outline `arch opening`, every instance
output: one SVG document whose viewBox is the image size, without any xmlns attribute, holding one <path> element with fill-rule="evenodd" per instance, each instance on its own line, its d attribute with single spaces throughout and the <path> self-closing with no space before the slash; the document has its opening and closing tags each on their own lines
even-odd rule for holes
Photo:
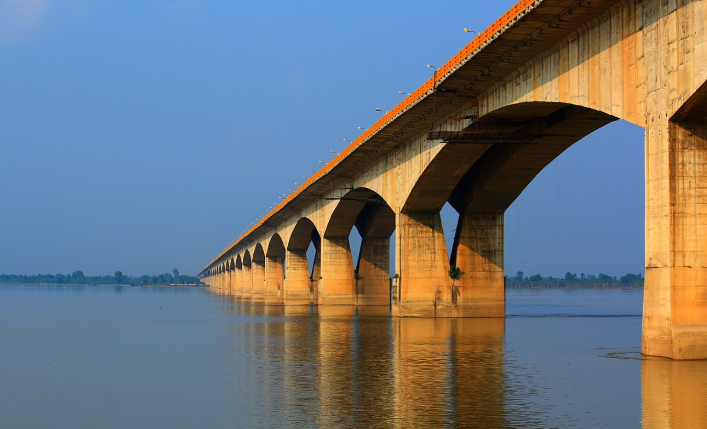
<svg viewBox="0 0 707 429">
<path fill-rule="evenodd" d="M 227 262 L 226 293 L 229 295 L 233 295 L 235 291 L 236 285 L 235 287 L 236 279 L 235 266 L 235 262 L 232 256 Z"/>
<path fill-rule="evenodd" d="M 349 192 L 341 198 L 328 224 L 322 240 L 323 257 L 322 264 L 324 285 L 323 290 L 324 300 L 330 296 L 337 297 L 343 303 L 347 302 L 360 305 L 370 305 L 389 306 L 391 298 L 391 279 L 390 275 L 391 247 L 391 237 L 395 230 L 395 214 L 382 197 L 373 191 L 365 188 L 359 188 Z M 360 235 L 360 241 L 354 238 Z"/>
<path fill-rule="evenodd" d="M 416 228 L 412 236 L 419 239 L 404 243 L 400 253 L 408 260 L 402 263 L 408 267 L 405 285 L 411 290 L 405 291 L 435 301 L 434 312 L 452 315 L 487 316 L 505 316 L 504 265 L 504 212 L 541 170 L 574 143 L 617 118 L 595 110 L 563 103 L 533 102 L 507 106 L 483 116 L 460 132 L 430 134 L 430 138 L 441 138 L 446 144 L 425 169 L 402 208 L 405 221 Z M 420 247 L 420 237 L 428 237 L 424 247 L 435 249 L 436 254 L 449 254 L 449 265 L 440 268 L 438 263 L 425 264 L 430 259 L 413 247 Z M 439 212 L 448 203 L 458 214 L 455 228 L 442 228 Z M 435 282 L 444 285 L 434 290 L 424 286 Z M 454 266 L 460 270 L 455 279 L 450 268 Z M 442 249 L 447 241 L 452 242 L 451 249 Z M 448 175 L 441 175 L 439 171 L 449 171 Z M 445 238 L 445 230 L 451 235 Z"/>
<path fill-rule="evenodd" d="M 243 265 L 241 255 L 237 254 L 234 261 L 234 271 L 233 294 L 239 297 L 243 295 L 244 282 L 243 275 Z"/>
<path fill-rule="evenodd" d="M 265 287 L 265 253 L 261 244 L 257 243 L 253 251 L 251 268 L 252 280 L 252 293 L 253 299 L 257 301 L 262 299 L 264 297 Z"/>
<path fill-rule="evenodd" d="M 280 235 L 276 233 L 271 238 L 268 245 L 265 262 L 265 292 L 266 298 L 282 298 L 282 291 L 284 287 L 285 277 L 285 248 Z"/>
<path fill-rule="evenodd" d="M 244 298 L 252 295 L 253 284 L 252 269 L 252 260 L 251 255 L 249 250 L 246 250 L 243 255 L 243 271 L 242 275 L 243 289 L 242 295 Z"/>
<path fill-rule="evenodd" d="M 321 238 L 314 224 L 308 218 L 302 218 L 297 223 L 291 235 L 287 246 L 286 259 L 286 296 L 288 304 L 308 304 L 315 301 L 321 275 Z"/>
</svg>

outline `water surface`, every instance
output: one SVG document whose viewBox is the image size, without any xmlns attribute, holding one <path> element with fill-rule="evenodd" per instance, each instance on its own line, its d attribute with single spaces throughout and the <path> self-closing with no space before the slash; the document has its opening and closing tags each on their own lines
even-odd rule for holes
<svg viewBox="0 0 707 429">
<path fill-rule="evenodd" d="M 349 308 L 253 306 L 200 289 L 69 286 L 1 286 L 0 295 L 0 428 L 150 428 L 352 427 L 577 428 L 597 427 L 648 428 L 707 427 L 707 362 L 676 362 L 659 359 L 640 359 L 642 290 L 508 290 L 507 319 L 392 319 L 384 315 L 362 315 Z"/>
</svg>

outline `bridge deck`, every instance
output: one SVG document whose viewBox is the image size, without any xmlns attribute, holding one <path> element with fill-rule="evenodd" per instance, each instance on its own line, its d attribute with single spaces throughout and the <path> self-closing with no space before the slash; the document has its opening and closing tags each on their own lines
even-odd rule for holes
<svg viewBox="0 0 707 429">
<path fill-rule="evenodd" d="M 323 195 L 333 183 L 351 177 L 355 172 L 369 165 L 410 137 L 423 131 L 434 121 L 447 116 L 457 107 L 468 102 L 483 91 L 518 68 L 559 39 L 591 20 L 614 4 L 618 0 L 521 0 L 435 72 L 435 76 L 427 81 L 363 133 L 336 157 L 322 168 L 210 262 L 204 270 L 221 258 L 243 240 L 257 230 L 280 222 L 293 212 L 302 209 L 311 201 Z"/>
</svg>

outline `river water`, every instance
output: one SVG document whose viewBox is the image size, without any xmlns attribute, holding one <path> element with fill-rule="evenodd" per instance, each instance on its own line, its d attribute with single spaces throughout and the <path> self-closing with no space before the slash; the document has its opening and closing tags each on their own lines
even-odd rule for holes
<svg viewBox="0 0 707 429">
<path fill-rule="evenodd" d="M 640 356 L 642 290 L 507 290 L 507 319 L 396 319 L 346 308 L 271 307 L 253 306 L 209 293 L 202 288 L 170 288 L 0 285 L 0 428 L 353 428 L 552 428 L 620 427 L 625 428 L 707 428 L 707 362 L 677 362 Z"/>
</svg>

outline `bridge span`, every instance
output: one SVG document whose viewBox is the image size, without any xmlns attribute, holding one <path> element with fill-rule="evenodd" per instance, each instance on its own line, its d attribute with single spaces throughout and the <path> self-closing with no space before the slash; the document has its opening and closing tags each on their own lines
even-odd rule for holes
<svg viewBox="0 0 707 429">
<path fill-rule="evenodd" d="M 547 164 L 575 142 L 612 121 L 622 119 L 645 128 L 646 232 L 646 263 L 642 353 L 681 359 L 707 359 L 707 0 L 522 0 L 435 72 L 434 76 L 356 139 L 353 143 L 208 264 L 199 275 L 213 290 L 256 302 L 290 305 L 314 304 L 323 305 L 391 306 L 394 317 L 505 317 L 503 257 L 504 211 Z M 460 214 L 449 258 L 439 211 L 447 201 Z M 358 261 L 354 266 L 348 236 L 355 226 L 362 238 Z M 395 234 L 395 275 L 392 280 L 389 259 L 391 234 Z M 451 265 L 461 268 L 462 277 L 454 281 L 447 275 Z M 307 249 L 312 243 L 317 251 L 313 261 L 307 261 Z"/>
</svg>

